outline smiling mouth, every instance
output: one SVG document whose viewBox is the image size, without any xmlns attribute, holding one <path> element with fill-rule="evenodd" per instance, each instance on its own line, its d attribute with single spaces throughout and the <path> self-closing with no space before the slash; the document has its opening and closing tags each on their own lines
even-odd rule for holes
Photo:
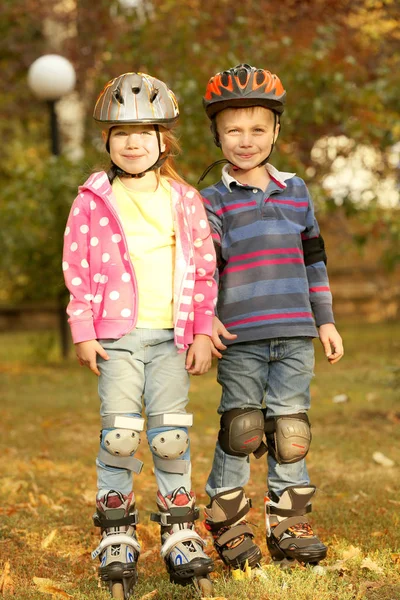
<svg viewBox="0 0 400 600">
<path fill-rule="evenodd" d="M 123 158 L 130 160 L 136 160 L 144 157 L 146 155 L 123 155 Z"/>
</svg>

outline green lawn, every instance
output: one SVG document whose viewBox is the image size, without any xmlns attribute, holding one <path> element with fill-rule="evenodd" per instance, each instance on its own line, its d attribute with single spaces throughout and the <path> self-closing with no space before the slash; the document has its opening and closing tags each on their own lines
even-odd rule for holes
<svg viewBox="0 0 400 600">
<path fill-rule="evenodd" d="M 311 519 L 319 535 L 330 547 L 323 569 L 297 568 L 287 572 L 271 566 L 266 548 L 263 509 L 265 486 L 265 459 L 252 460 L 252 477 L 247 489 L 254 503 L 250 518 L 264 555 L 262 571 L 250 581 L 232 581 L 219 561 L 213 576 L 215 597 L 231 600 L 400 600 L 400 472 L 400 324 L 342 326 L 346 355 L 338 365 L 330 366 L 324 359 L 320 345 L 316 342 L 317 358 L 310 416 L 313 438 L 308 464 L 312 482 L 319 487 Z M 58 359 L 52 333 L 0 334 L 0 596 L 19 600 L 73 598 L 77 600 L 107 600 L 108 593 L 98 588 L 96 573 L 97 563 L 90 560 L 90 552 L 97 544 L 97 533 L 91 523 L 96 486 L 94 460 L 98 446 L 99 421 L 96 377 L 72 359 L 64 363 Z M 150 453 L 144 440 L 137 455 L 146 464 L 141 475 L 136 478 L 135 490 L 141 522 L 138 528 L 143 557 L 139 563 L 140 578 L 133 599 L 180 599 L 195 598 L 192 589 L 170 585 L 159 554 L 159 533 L 157 525 L 149 522 L 150 511 L 154 511 L 156 486 Z M 204 489 L 218 429 L 217 407 L 219 390 L 213 370 L 205 376 L 192 379 L 191 410 L 196 417 L 192 432 L 193 484 L 200 507 L 208 501 Z M 377 451 L 392 459 L 396 465 L 389 468 L 375 463 L 371 456 Z M 334 404 L 331 399 L 338 394 L 348 394 L 349 402 Z M 198 527 L 201 534 L 207 536 L 203 525 L 199 520 Z M 210 542 L 206 551 L 216 556 Z"/>
</svg>

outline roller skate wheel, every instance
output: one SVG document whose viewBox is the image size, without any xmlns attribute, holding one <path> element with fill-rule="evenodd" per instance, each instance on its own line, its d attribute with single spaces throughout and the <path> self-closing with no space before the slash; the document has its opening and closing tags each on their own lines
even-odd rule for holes
<svg viewBox="0 0 400 600">
<path fill-rule="evenodd" d="M 119 600 L 125 600 L 125 597 L 124 590 L 122 582 L 113 582 L 111 588 L 112 599 L 113 598 Z"/>
<path fill-rule="evenodd" d="M 203 577 L 195 579 L 195 586 L 200 594 L 201 598 L 208 597 L 212 597 L 213 595 L 213 585 L 210 579 L 205 577 Z"/>
</svg>

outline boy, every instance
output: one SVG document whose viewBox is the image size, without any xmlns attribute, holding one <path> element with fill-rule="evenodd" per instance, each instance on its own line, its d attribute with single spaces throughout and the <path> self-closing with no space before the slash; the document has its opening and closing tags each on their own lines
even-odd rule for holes
<svg viewBox="0 0 400 600">
<path fill-rule="evenodd" d="M 211 500 L 206 510 L 206 526 L 213 534 L 215 546 L 224 563 L 234 568 L 258 565 L 262 553 L 253 540 L 254 534 L 244 518 L 252 505 L 243 488 L 250 477 L 249 454 L 254 453 L 258 458 L 268 450 L 268 497 L 266 503 L 267 544 L 273 560 L 316 564 L 326 556 L 327 548 L 313 532 L 305 516 L 311 509 L 311 500 L 316 488 L 311 485 L 304 460 L 311 442 L 310 425 L 307 414 L 310 404 L 310 383 L 313 375 L 314 353 L 312 338 L 319 336 L 329 363 L 336 363 L 343 355 L 342 340 L 334 325 L 324 246 L 314 214 L 313 205 L 304 181 L 290 173 L 280 172 L 267 162 L 278 136 L 286 93 L 278 77 L 265 70 L 243 64 L 210 78 L 203 102 L 217 146 L 221 148 L 228 164 L 223 167 L 221 181 L 202 191 L 218 257 L 219 296 L 213 332 L 214 354 L 219 357 L 218 382 L 223 386 L 220 406 L 221 424 L 212 469 L 205 488 Z"/>
</svg>

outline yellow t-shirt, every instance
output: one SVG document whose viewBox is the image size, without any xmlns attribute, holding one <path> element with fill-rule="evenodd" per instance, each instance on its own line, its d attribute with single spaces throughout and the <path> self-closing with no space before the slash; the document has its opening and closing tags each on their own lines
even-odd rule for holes
<svg viewBox="0 0 400 600">
<path fill-rule="evenodd" d="M 138 285 L 138 313 L 137 328 L 147 328 L 164 329 L 173 327 L 173 282 L 175 255 L 175 237 L 171 205 L 171 186 L 166 178 L 161 178 L 157 190 L 153 192 L 139 192 L 128 189 L 117 176 L 112 184 L 112 188 L 116 199 L 120 217 L 127 240 L 130 255 L 134 268 Z"/>
</svg>

